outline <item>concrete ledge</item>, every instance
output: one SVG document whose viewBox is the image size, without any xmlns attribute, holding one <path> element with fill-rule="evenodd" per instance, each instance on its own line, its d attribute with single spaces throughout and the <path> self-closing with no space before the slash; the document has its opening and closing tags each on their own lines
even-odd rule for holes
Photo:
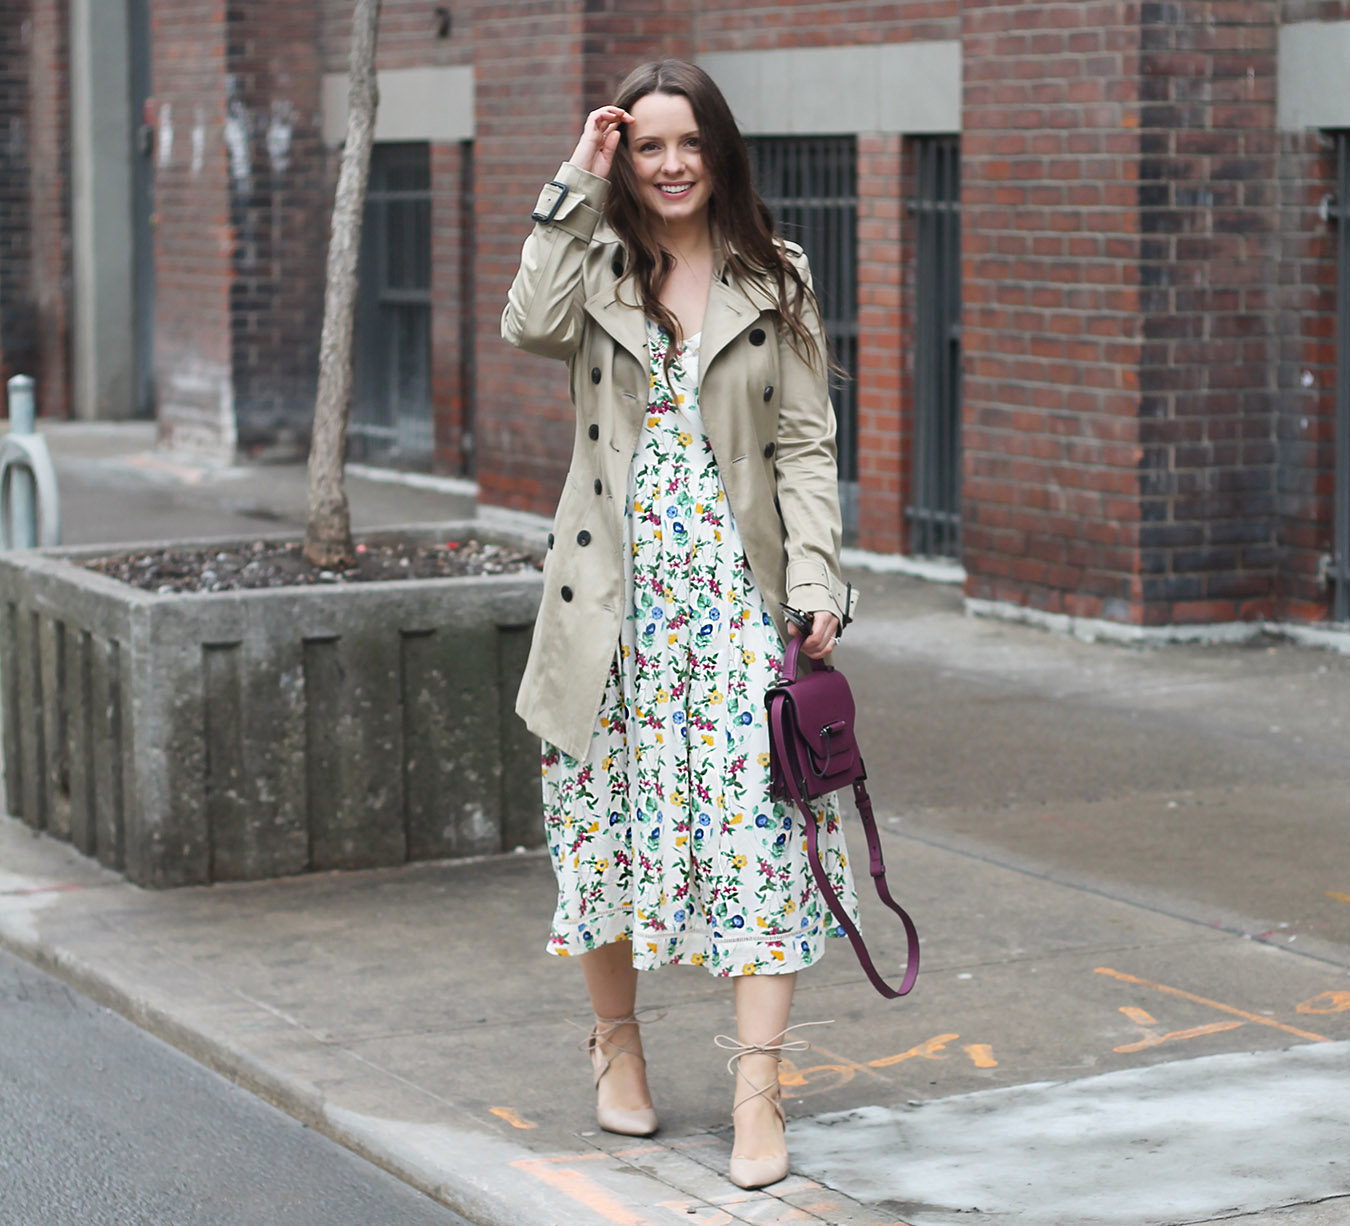
<svg viewBox="0 0 1350 1226">
<path fill-rule="evenodd" d="M 538 573 L 157 596 L 71 564 L 81 559 L 188 542 L 17 552 L 0 557 L 0 674 L 4 680 L 4 765 L 9 811 L 144 886 L 163 887 L 479 854 L 538 844 L 537 744 L 512 711 L 542 586 Z M 531 550 L 521 536 L 460 522 L 363 534 L 362 540 L 439 540 L 470 535 Z"/>
<path fill-rule="evenodd" d="M 840 561 L 843 566 L 867 569 L 877 573 L 903 574 L 933 582 L 954 585 L 964 584 L 967 576 L 965 569 L 960 563 L 950 559 L 876 553 L 852 548 L 841 549 Z"/>
<path fill-rule="evenodd" d="M 1253 641 L 1262 637 L 1284 638 L 1297 643 L 1350 654 L 1350 627 L 1312 626 L 1295 623 L 1268 621 L 1142 627 L 1100 619 L 1080 618 L 1038 610 L 1001 601 L 966 598 L 964 604 L 967 615 L 1035 626 L 1089 642 L 1103 641 L 1140 646 L 1159 646 L 1188 643 L 1239 643 Z"/>
</svg>

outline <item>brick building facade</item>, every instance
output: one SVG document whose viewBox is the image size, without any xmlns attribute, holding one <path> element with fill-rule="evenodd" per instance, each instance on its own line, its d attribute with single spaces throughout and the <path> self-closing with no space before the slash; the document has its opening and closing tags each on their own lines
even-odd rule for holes
<svg viewBox="0 0 1350 1226">
<path fill-rule="evenodd" d="M 388 461 L 474 475 L 484 504 L 549 513 L 571 452 L 572 420 L 557 369 L 502 345 L 497 320 L 539 185 L 571 150 L 582 118 L 635 62 L 663 55 L 697 59 L 722 83 L 748 136 L 771 143 L 764 157 L 792 158 L 793 142 L 847 139 L 854 174 L 840 194 L 849 242 L 815 253 L 816 266 L 850 263 L 839 304 L 853 366 L 849 487 L 856 544 L 885 554 L 947 553 L 976 607 L 1092 619 L 1139 632 L 1252 621 L 1344 618 L 1350 511 L 1338 510 L 1337 446 L 1350 453 L 1350 366 L 1336 339 L 1350 328 L 1338 304 L 1337 162 L 1350 153 L 1350 0 L 909 0 L 804 0 L 762 5 L 673 0 L 520 0 L 510 3 L 384 0 L 379 145 L 413 160 L 390 161 L 368 315 L 397 337 L 361 350 L 375 408 L 356 433 Z M 138 0 L 146 9 L 153 130 L 154 392 L 165 443 L 219 459 L 302 445 L 313 398 L 327 217 L 336 170 L 351 0 Z M 48 414 L 67 400 L 70 302 L 69 235 L 65 2 L 0 0 L 0 104 L 11 135 L 0 147 L 0 216 L 31 219 L 0 244 L 0 361 L 38 368 Z M 948 198 L 930 194 L 938 141 L 953 149 Z M 422 444 L 398 419 L 411 402 L 425 419 Z M 960 243 L 944 258 L 934 234 Z M 1343 509 L 1350 454 L 1340 462 Z"/>
</svg>

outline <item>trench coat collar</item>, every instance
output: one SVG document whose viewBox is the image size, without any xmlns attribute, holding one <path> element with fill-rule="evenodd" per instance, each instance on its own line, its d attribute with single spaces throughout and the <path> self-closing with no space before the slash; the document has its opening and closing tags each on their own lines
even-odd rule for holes
<svg viewBox="0 0 1350 1226">
<path fill-rule="evenodd" d="M 771 288 L 756 281 L 744 280 L 735 276 L 723 255 L 718 254 L 701 334 L 699 353 L 700 370 L 705 371 L 713 359 L 766 309 L 776 309 L 777 303 Z M 621 289 L 621 274 L 613 271 L 618 259 L 606 263 L 607 282 L 584 303 L 587 313 L 646 368 L 648 360 L 645 318 L 631 283 Z M 623 291 L 633 299 L 626 302 Z"/>
</svg>

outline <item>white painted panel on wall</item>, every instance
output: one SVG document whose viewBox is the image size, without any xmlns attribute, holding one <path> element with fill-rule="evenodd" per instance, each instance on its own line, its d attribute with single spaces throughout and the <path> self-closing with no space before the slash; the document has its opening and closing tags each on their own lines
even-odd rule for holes
<svg viewBox="0 0 1350 1226">
<path fill-rule="evenodd" d="M 379 102 L 376 120 L 375 140 L 383 142 L 400 141 L 457 142 L 475 139 L 475 84 L 473 66 L 423 67 L 382 71 L 378 74 Z M 333 73 L 324 75 L 322 93 L 324 141 L 331 145 L 339 144 L 345 139 L 348 83 L 347 73 Z"/>
<path fill-rule="evenodd" d="M 698 62 L 721 87 L 742 130 L 747 134 L 818 135 L 863 132 L 956 133 L 961 129 L 962 65 L 961 44 L 957 39 L 893 44 L 707 53 Z"/>
<path fill-rule="evenodd" d="M 1278 50 L 1278 125 L 1283 130 L 1299 130 L 1309 128 L 1350 128 L 1350 21 L 1293 23 L 1280 28 Z"/>
</svg>

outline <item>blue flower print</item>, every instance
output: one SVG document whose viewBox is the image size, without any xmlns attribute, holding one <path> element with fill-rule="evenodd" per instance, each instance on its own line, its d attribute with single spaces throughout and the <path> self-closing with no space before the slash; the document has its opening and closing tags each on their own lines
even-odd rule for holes
<svg viewBox="0 0 1350 1226">
<path fill-rule="evenodd" d="M 734 928 L 743 928 L 745 924 L 744 916 L 740 915 L 736 915 L 731 918 L 729 922 L 730 926 Z"/>
<path fill-rule="evenodd" d="M 743 725 L 750 725 L 753 721 L 753 715 L 749 710 L 741 714 L 738 721 Z"/>
<path fill-rule="evenodd" d="M 758 827 L 767 827 L 769 824 L 769 818 L 763 814 L 758 814 L 755 819 L 755 825 Z"/>
</svg>

